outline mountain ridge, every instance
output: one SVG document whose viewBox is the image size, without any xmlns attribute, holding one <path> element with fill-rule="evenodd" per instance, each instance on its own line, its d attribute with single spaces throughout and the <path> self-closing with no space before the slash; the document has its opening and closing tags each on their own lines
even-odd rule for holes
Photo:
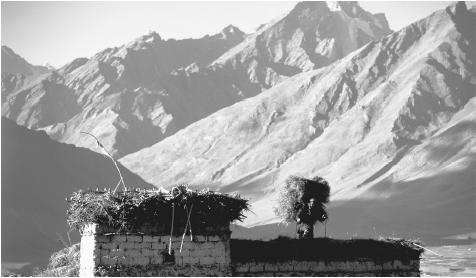
<svg viewBox="0 0 476 278">
<path fill-rule="evenodd" d="M 330 66 L 293 76 L 261 94 L 220 110 L 150 147 L 121 158 L 121 162 L 153 184 L 162 185 L 184 182 L 209 183 L 226 192 L 238 192 L 254 199 L 254 206 L 259 208 L 261 215 L 250 215 L 249 225 L 265 224 L 278 219 L 271 213 L 277 187 L 288 175 L 299 174 L 306 176 L 322 175 L 331 182 L 334 200 L 351 200 L 368 193 L 371 188 L 378 188 L 387 174 L 404 170 L 395 170 L 415 148 L 432 140 L 437 132 L 460 111 L 473 115 L 465 106 L 471 105 L 476 90 L 474 36 L 469 30 L 475 21 L 474 15 L 461 3 L 457 3 L 384 38 L 370 43 Z M 471 153 L 473 141 L 464 141 L 466 150 Z M 465 175 L 472 175 L 471 168 L 465 168 Z M 431 169 L 438 169 L 438 165 L 430 163 Z M 392 180 L 398 184 L 399 177 Z M 419 171 L 417 167 L 409 172 Z M 409 160 L 411 166 L 416 162 Z M 386 194 L 393 194 L 391 189 Z"/>
<path fill-rule="evenodd" d="M 390 32 L 386 25 L 381 29 L 373 22 L 381 22 L 369 13 L 361 11 L 363 17 L 350 17 L 343 11 L 330 12 L 327 6 L 311 4 L 309 8 L 297 6 L 278 23 L 272 23 L 262 29 L 269 37 L 255 41 L 234 26 L 227 26 L 218 34 L 197 39 L 175 40 L 171 39 L 164 41 L 155 31 L 140 37 L 125 45 L 100 51 L 90 59 L 78 58 L 57 70 L 47 77 L 3 98 L 2 115 L 30 128 L 44 130 L 55 140 L 93 149 L 93 145 L 85 142 L 78 135 L 80 130 L 93 132 L 115 157 L 121 157 L 153 144 L 198 120 L 222 108 L 252 96 L 294 74 L 315 67 L 308 53 L 335 52 L 325 61 L 330 62 L 375 38 Z M 220 66 L 216 62 L 223 54 L 243 40 L 251 41 L 242 61 L 233 59 Z M 332 33 L 331 27 L 335 23 L 353 37 L 348 45 L 345 38 Z M 47 113 L 43 103 L 52 103 L 51 107 L 62 107 L 72 113 Z M 66 101 L 48 100 L 48 95 L 65 95 Z M 363 31 L 366 27 L 376 31 L 369 34 Z M 327 43 L 333 40 L 337 41 L 331 45 Z M 318 43 L 322 46 L 313 50 Z M 284 39 L 278 38 L 286 33 Z"/>
</svg>

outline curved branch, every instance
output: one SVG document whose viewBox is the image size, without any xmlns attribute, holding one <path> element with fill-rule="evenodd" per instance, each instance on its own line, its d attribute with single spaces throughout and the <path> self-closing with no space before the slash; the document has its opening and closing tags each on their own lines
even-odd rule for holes
<svg viewBox="0 0 476 278">
<path fill-rule="evenodd" d="M 113 192 L 113 194 L 115 193 L 121 181 L 124 187 L 124 191 L 128 190 L 127 189 L 126 185 L 125 185 L 123 177 L 121 172 L 115 160 L 102 144 L 100 142 L 98 138 L 92 134 L 87 132 L 81 131 L 79 132 L 88 135 L 92 137 L 96 140 L 97 145 L 99 146 L 106 156 L 110 158 L 113 162 L 120 177 L 120 181 L 116 186 Z"/>
</svg>

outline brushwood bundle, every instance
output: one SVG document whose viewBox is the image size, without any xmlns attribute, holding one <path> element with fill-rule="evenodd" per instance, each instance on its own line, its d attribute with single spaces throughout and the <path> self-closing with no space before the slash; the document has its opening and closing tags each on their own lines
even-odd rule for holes
<svg viewBox="0 0 476 278">
<path fill-rule="evenodd" d="M 317 206 L 321 206 L 323 211 L 325 211 L 325 203 L 329 202 L 330 187 L 327 181 L 318 176 L 310 179 L 294 176 L 290 176 L 285 182 L 285 184 L 280 193 L 277 206 L 275 209 L 275 213 L 283 219 L 283 221 L 288 223 L 296 221 L 299 208 L 304 204 L 309 202 L 310 199 L 314 199 Z"/>
<path fill-rule="evenodd" d="M 242 221 L 245 217 L 243 213 L 249 209 L 248 201 L 238 196 L 232 196 L 208 190 L 192 190 L 182 185 L 175 187 L 172 191 L 135 189 L 137 190 L 115 192 L 108 190 L 101 191 L 97 190 L 82 191 L 74 192 L 71 197 L 67 199 L 69 206 L 67 213 L 67 221 L 71 229 L 81 231 L 85 224 L 94 223 L 109 227 L 118 232 L 138 231 L 145 226 L 159 226 L 165 231 L 169 230 L 172 224 L 176 227 L 185 227 L 188 220 L 195 231 L 204 230 L 208 227 L 226 226 L 234 220 Z M 173 215 L 175 220 L 171 221 Z M 176 233 L 180 231 L 175 228 Z"/>
</svg>

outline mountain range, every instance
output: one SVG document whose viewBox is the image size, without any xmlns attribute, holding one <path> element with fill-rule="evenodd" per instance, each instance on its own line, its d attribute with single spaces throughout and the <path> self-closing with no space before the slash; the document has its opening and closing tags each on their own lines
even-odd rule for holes
<svg viewBox="0 0 476 278">
<path fill-rule="evenodd" d="M 78 58 L 57 69 L 33 66 L 8 48 L 2 46 L 2 223 L 9 230 L 2 229 L 2 242 L 17 242 L 16 225 L 29 225 L 28 229 L 47 238 L 36 250 L 50 250 L 55 232 L 63 232 L 65 204 L 58 203 L 74 189 L 97 185 L 102 187 L 117 183 L 112 162 L 101 156 L 95 142 L 79 132 L 84 131 L 94 134 L 127 170 L 127 180 L 138 185 L 164 187 L 179 183 L 192 183 L 249 198 L 252 206 L 244 225 L 255 228 L 233 228 L 237 237 L 269 238 L 281 229 L 273 223 L 281 221 L 274 214 L 278 192 L 289 175 L 323 176 L 331 185 L 330 219 L 326 227 L 327 236 L 336 237 L 365 236 L 393 236 L 418 237 L 429 240 L 476 231 L 476 139 L 476 8 L 468 9 L 464 2 L 455 3 L 397 31 L 391 31 L 383 14 L 372 14 L 364 10 L 355 2 L 301 2 L 286 14 L 261 26 L 253 34 L 246 34 L 231 24 L 217 34 L 196 39 L 164 40 L 156 33 L 152 32 L 122 46 L 106 49 L 89 58 Z M 2 247 L 2 255 L 11 253 L 9 261 L 33 260 L 46 252 L 26 256 L 28 242 L 15 253 L 13 243 Z M 31 185 L 41 187 L 41 198 L 32 198 Z M 51 229 L 41 231 L 40 218 Z M 4 65 L 4 54 L 11 58 Z M 36 237 L 31 244 L 43 241 Z M 8 202 L 16 198 L 25 202 Z M 70 176 L 63 175 L 62 166 Z"/>
<path fill-rule="evenodd" d="M 123 164 L 152 184 L 168 184 L 180 182 L 211 184 L 225 192 L 238 192 L 252 199 L 257 214 L 249 214 L 248 225 L 265 224 L 278 221 L 273 212 L 274 201 L 280 186 L 289 175 L 323 176 L 331 183 L 333 201 L 362 199 L 375 201 L 421 195 L 417 191 L 433 191 L 434 205 L 439 205 L 450 212 L 457 209 L 462 216 L 433 223 L 455 223 L 454 228 L 474 229 L 475 188 L 470 179 L 475 177 L 474 159 L 475 155 L 475 102 L 476 82 L 475 13 L 467 9 L 464 3 L 457 3 L 386 37 L 371 42 L 329 66 L 295 75 L 256 96 L 227 107 L 195 123 L 154 145 L 119 159 Z M 423 216 L 419 225 L 400 228 L 405 231 L 435 228 L 427 225 Z M 427 184 L 421 180 L 431 180 L 438 176 L 438 181 Z M 461 179 L 451 179 L 456 171 Z M 415 202 L 412 206 L 416 209 L 422 204 Z M 394 217 L 387 217 L 388 221 L 394 221 Z"/>
<path fill-rule="evenodd" d="M 330 10 L 324 2 L 304 2 L 299 4 L 285 16 L 267 24 L 251 35 L 246 35 L 236 27 L 229 25 L 218 34 L 197 39 L 175 40 L 164 40 L 156 33 L 152 32 L 122 46 L 106 49 L 89 58 L 78 58 L 55 71 L 31 82 L 23 82 L 21 86 L 5 86 L 12 89 L 2 93 L 2 115 L 32 129 L 44 130 L 55 140 L 93 149 L 93 144 L 83 141 L 78 131 L 87 131 L 95 134 L 117 159 L 158 142 L 190 124 L 234 103 L 255 95 L 292 75 L 327 65 L 361 46 L 391 32 L 383 14 L 373 15 L 365 11 L 354 2 L 343 3 L 342 8 Z"/>
</svg>

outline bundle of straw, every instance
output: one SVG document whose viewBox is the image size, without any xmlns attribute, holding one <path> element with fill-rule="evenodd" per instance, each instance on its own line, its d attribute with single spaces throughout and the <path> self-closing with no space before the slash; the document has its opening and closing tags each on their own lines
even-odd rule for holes
<svg viewBox="0 0 476 278">
<path fill-rule="evenodd" d="M 321 209 L 318 211 L 325 211 L 325 203 L 329 203 L 330 188 L 328 182 L 322 178 L 317 176 L 312 179 L 308 179 L 295 176 L 291 176 L 285 181 L 285 185 L 281 189 L 278 201 L 278 205 L 275 209 L 276 214 L 283 219 L 283 221 L 288 223 L 296 221 L 299 208 L 303 206 L 303 204 L 308 203 L 311 198 L 313 198 L 316 206 Z"/>
</svg>

